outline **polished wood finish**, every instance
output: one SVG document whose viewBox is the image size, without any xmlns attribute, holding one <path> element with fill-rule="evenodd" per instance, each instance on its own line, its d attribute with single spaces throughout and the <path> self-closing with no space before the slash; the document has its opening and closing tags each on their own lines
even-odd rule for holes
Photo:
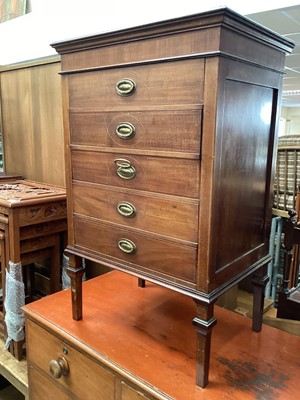
<svg viewBox="0 0 300 400">
<path fill-rule="evenodd" d="M 197 182 L 199 184 L 199 176 L 198 163 L 196 160 L 184 159 L 176 159 L 170 158 L 136 155 L 128 155 L 124 152 L 114 153 L 102 153 L 98 151 L 86 151 L 77 149 L 72 152 L 72 164 L 74 169 L 73 176 L 74 180 L 89 182 L 146 191 L 151 187 L 151 192 L 158 193 L 164 193 L 172 195 L 196 198 L 198 194 Z M 118 159 L 127 159 L 137 171 L 135 179 L 129 180 L 122 180 L 116 173 L 117 167 L 115 161 Z"/>
<path fill-rule="evenodd" d="M 49 59 L 37 60 L 31 63 L 21 63 L 0 69 L 1 91 L 2 126 L 4 161 L 4 169 L 7 174 L 20 175 L 32 180 L 61 186 L 65 186 L 63 138 L 63 129 L 61 83 L 58 74 L 60 67 L 60 61 L 58 57 Z"/>
<path fill-rule="evenodd" d="M 63 93 L 69 221 L 69 258 L 82 257 L 138 276 L 141 287 L 148 280 L 186 294 L 197 301 L 194 323 L 197 331 L 197 383 L 203 387 L 207 384 L 211 330 L 214 325 L 213 305 L 219 296 L 246 276 L 264 267 L 269 261 L 268 241 L 271 216 L 271 196 L 274 147 L 285 56 L 294 47 L 291 42 L 225 8 L 209 12 L 110 33 L 53 44 L 62 58 Z M 255 331 L 261 326 L 264 277 L 260 277 L 255 289 Z M 81 316 L 79 297 L 73 293 L 73 315 Z M 132 216 L 118 214 L 118 202 L 126 202 Z M 70 272 L 76 282 L 76 267 Z"/>
<path fill-rule="evenodd" d="M 195 348 L 196 334 L 191 324 L 195 314 L 195 306 L 188 297 L 148 282 L 146 290 L 137 287 L 135 277 L 116 271 L 86 281 L 83 285 L 83 299 L 84 315 L 82 320 L 75 323 L 71 316 L 72 308 L 69 299 L 71 290 L 62 291 L 27 305 L 24 309 L 27 321 L 28 365 L 30 400 L 66 399 L 75 398 L 75 393 L 85 393 L 81 398 L 88 400 L 98 399 L 131 400 L 136 399 L 189 400 L 229 398 L 233 400 L 266 398 L 270 399 L 293 400 L 297 398 L 299 371 L 299 356 L 295 349 L 299 348 L 300 338 L 266 325 L 259 336 L 251 331 L 251 319 L 216 306 L 214 315 L 219 319 L 211 339 L 211 356 L 210 383 L 205 391 L 195 385 Z M 55 380 L 51 375 L 48 367 L 51 360 L 55 360 L 63 355 L 69 364 L 70 374 Z"/>
<path fill-rule="evenodd" d="M 118 125 L 126 121 L 130 120 L 134 127 L 137 133 L 131 140 L 131 149 L 138 149 L 142 151 L 146 148 L 153 152 L 157 150 L 160 154 L 164 151 L 170 151 L 174 152 L 178 151 L 188 153 L 196 157 L 199 152 L 201 134 L 201 111 L 197 110 L 175 111 L 150 111 L 146 113 L 142 111 L 127 111 L 121 112 L 91 113 L 90 114 L 80 113 L 70 114 L 71 126 L 71 140 L 74 145 L 83 146 L 108 147 L 114 148 L 118 143 L 118 146 L 124 147 L 124 140 L 116 135 L 115 131 Z M 158 131 L 163 131 L 165 135 L 161 136 L 156 135 Z M 184 126 L 185 135 L 181 134 Z"/>
<path fill-rule="evenodd" d="M 50 292 L 53 293 L 60 290 L 60 262 L 66 239 L 67 221 L 66 196 L 65 189 L 54 185 L 45 184 L 38 182 L 21 179 L 0 179 L 0 251 L 3 298 L 4 301 L 5 297 L 5 272 L 9 267 L 9 261 L 17 263 L 21 262 L 24 267 L 46 259 L 50 259 Z M 22 359 L 22 342 L 13 342 L 11 348 L 12 353 L 17 359 Z M 29 284 L 28 289 L 29 295 L 32 288 L 33 281 L 28 279 Z M 1 315 L 3 321 L 5 309 Z"/>
<path fill-rule="evenodd" d="M 176 196 L 165 196 L 162 198 L 154 193 L 134 190 L 112 186 L 99 185 L 85 182 L 74 182 L 73 188 L 74 198 L 74 213 L 88 217 L 95 217 L 99 220 L 115 223 L 124 227 L 142 229 L 147 232 L 158 233 L 165 236 L 196 243 L 198 230 L 197 220 L 198 210 L 199 206 L 197 200 Z M 125 199 L 137 209 L 136 215 L 126 218 L 118 210 L 118 206 Z"/>
<path fill-rule="evenodd" d="M 196 60 L 180 61 L 169 63 L 140 66 L 127 68 L 103 70 L 101 74 L 92 71 L 82 75 L 74 74 L 69 76 L 69 84 L 70 106 L 73 110 L 88 108 L 102 109 L 111 111 L 123 109 L 136 111 L 161 107 L 168 105 L 167 111 L 170 106 L 188 106 L 189 110 L 192 103 L 198 109 L 203 102 L 204 61 L 201 58 Z M 137 84 L 136 96 L 127 98 L 121 97 L 117 94 L 116 90 L 112 91 L 118 81 L 126 76 L 130 76 Z"/>
</svg>

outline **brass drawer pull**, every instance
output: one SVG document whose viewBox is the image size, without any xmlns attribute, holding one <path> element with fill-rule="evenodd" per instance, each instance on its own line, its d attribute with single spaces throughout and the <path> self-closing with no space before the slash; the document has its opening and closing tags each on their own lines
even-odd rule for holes
<svg viewBox="0 0 300 400">
<path fill-rule="evenodd" d="M 136 251 L 136 246 L 131 240 L 124 238 L 123 238 L 118 241 L 118 246 L 120 250 L 127 254 L 134 254 Z"/>
<path fill-rule="evenodd" d="M 128 78 L 127 78 L 119 81 L 116 85 L 116 90 L 118 95 L 123 96 L 128 96 L 132 95 L 135 91 L 136 89 L 136 85 L 134 81 Z"/>
<path fill-rule="evenodd" d="M 136 214 L 136 208 L 131 203 L 124 201 L 122 202 L 121 202 L 117 205 L 117 209 L 120 215 L 121 215 L 127 218 L 131 218 L 135 216 Z"/>
<path fill-rule="evenodd" d="M 67 360 L 64 357 L 60 356 L 59 356 L 57 360 L 51 360 L 49 365 L 49 369 L 51 374 L 54 379 L 59 379 L 62 375 L 64 376 L 68 375 L 69 371 L 69 368 Z"/>
<path fill-rule="evenodd" d="M 133 138 L 135 135 L 135 126 L 128 122 L 123 122 L 118 125 L 116 129 L 116 133 L 118 137 L 125 140 Z"/>
<path fill-rule="evenodd" d="M 115 159 L 114 161 L 117 167 L 116 172 L 119 177 L 123 179 L 129 180 L 134 178 L 136 175 L 136 171 L 135 167 L 131 164 L 131 162 L 125 159 L 124 159 L 118 158 L 120 159 Z"/>
</svg>

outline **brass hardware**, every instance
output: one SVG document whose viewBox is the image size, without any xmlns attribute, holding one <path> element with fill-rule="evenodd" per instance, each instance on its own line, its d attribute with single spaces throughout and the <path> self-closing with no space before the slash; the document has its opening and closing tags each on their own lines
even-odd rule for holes
<svg viewBox="0 0 300 400">
<path fill-rule="evenodd" d="M 130 218 L 134 217 L 136 214 L 136 208 L 131 203 L 125 201 L 121 202 L 117 205 L 117 207 L 118 213 L 125 217 Z"/>
<path fill-rule="evenodd" d="M 69 368 L 67 360 L 64 357 L 60 356 L 59 356 L 57 360 L 51 360 L 49 365 L 49 369 L 51 374 L 54 379 L 59 379 L 62 375 L 65 376 L 69 373 Z"/>
<path fill-rule="evenodd" d="M 114 160 L 114 161 L 117 167 L 116 173 L 120 178 L 128 180 L 133 179 L 136 175 L 136 171 L 135 167 L 131 164 L 131 162 L 125 159 L 119 158 L 117 159 Z"/>
<path fill-rule="evenodd" d="M 131 240 L 124 238 L 123 238 L 118 241 L 118 245 L 119 249 L 125 253 L 130 254 L 134 254 L 136 251 L 136 246 Z"/>
<path fill-rule="evenodd" d="M 120 80 L 116 85 L 116 90 L 118 95 L 123 96 L 128 96 L 132 95 L 135 91 L 136 90 L 136 86 L 135 82 L 132 79 L 127 78 Z"/>
<path fill-rule="evenodd" d="M 133 138 L 135 135 L 135 126 L 128 122 L 123 122 L 118 125 L 116 129 L 116 133 L 119 138 L 124 139 L 124 140 Z"/>
</svg>

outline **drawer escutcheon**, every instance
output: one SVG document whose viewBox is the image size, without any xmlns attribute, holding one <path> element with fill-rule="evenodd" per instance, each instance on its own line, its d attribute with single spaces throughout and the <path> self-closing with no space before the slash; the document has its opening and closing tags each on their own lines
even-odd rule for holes
<svg viewBox="0 0 300 400">
<path fill-rule="evenodd" d="M 116 84 L 116 88 L 117 94 L 124 97 L 124 96 L 128 96 L 132 95 L 135 91 L 136 90 L 136 86 L 135 82 L 131 79 L 127 78 L 125 78 L 121 80 Z"/>
<path fill-rule="evenodd" d="M 127 218 L 131 218 L 135 216 L 136 214 L 136 209 L 134 205 L 126 201 L 124 201 L 119 203 L 118 202 L 117 209 L 119 213 L 119 214 Z"/>
<path fill-rule="evenodd" d="M 129 160 L 118 158 L 119 159 L 115 159 L 114 161 L 117 167 L 116 172 L 119 177 L 123 179 L 129 180 L 135 178 L 136 174 L 136 170 Z"/>
<path fill-rule="evenodd" d="M 135 243 L 128 239 L 124 238 L 123 238 L 118 241 L 118 246 L 120 250 L 127 254 L 134 254 L 136 251 L 136 247 Z"/>
<path fill-rule="evenodd" d="M 119 124 L 116 129 L 116 133 L 118 137 L 124 140 L 132 139 L 135 135 L 135 130 L 136 132 L 134 125 L 128 122 L 123 122 Z"/>
</svg>

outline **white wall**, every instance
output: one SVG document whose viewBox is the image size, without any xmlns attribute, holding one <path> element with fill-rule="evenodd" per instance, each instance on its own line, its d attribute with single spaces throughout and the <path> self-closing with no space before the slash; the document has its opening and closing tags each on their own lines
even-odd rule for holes
<svg viewBox="0 0 300 400">
<path fill-rule="evenodd" d="M 298 107 L 282 107 L 281 114 L 281 119 L 282 117 L 285 121 L 285 134 L 290 134 L 294 135 L 295 134 L 300 135 L 300 108 Z"/>
<path fill-rule="evenodd" d="M 222 6 L 225 4 L 230 8 L 244 15 L 262 11 L 295 5 L 299 3 L 298 1 L 280 0 L 265 1 L 255 0 L 246 2 L 239 0 L 212 0 L 208 1 L 194 0 L 177 1 L 173 0 L 87 0 L 30 0 L 32 12 L 26 15 L 0 24 L 0 65 L 4 65 L 42 57 L 55 54 L 55 50 L 48 45 L 53 42 L 100 32 L 124 28 L 195 13 Z"/>
</svg>

